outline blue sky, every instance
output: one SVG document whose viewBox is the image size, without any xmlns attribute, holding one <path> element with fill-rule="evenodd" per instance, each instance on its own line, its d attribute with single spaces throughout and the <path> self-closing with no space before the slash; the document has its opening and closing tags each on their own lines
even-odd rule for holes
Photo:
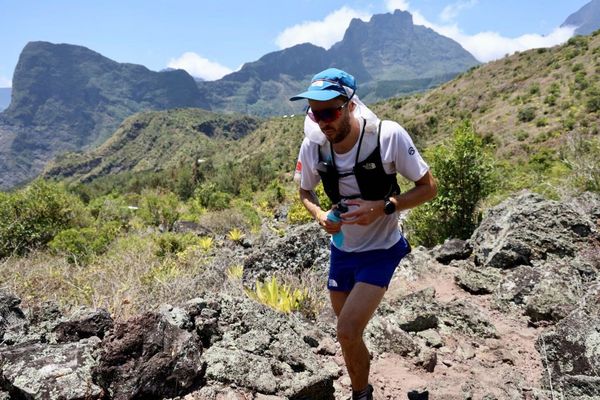
<svg viewBox="0 0 600 400">
<path fill-rule="evenodd" d="M 224 0 L 169 1 L 165 0 L 99 1 L 71 0 L 0 0 L 0 87 L 10 86 L 14 69 L 21 51 L 27 42 L 36 40 L 83 45 L 116 61 L 141 64 L 153 70 L 160 70 L 169 66 L 187 69 L 192 75 L 208 79 L 216 79 L 239 68 L 243 63 L 257 60 L 264 54 L 307 41 L 327 48 L 342 38 L 345 29 L 352 18 L 361 18 L 367 22 L 372 15 L 400 9 L 412 12 L 415 23 L 427 26 L 458 41 L 481 61 L 488 61 L 518 50 L 556 45 L 565 41 L 572 35 L 573 29 L 558 28 L 570 14 L 587 4 L 589 0 L 348 0 L 246 0 L 242 1 Z"/>
</svg>

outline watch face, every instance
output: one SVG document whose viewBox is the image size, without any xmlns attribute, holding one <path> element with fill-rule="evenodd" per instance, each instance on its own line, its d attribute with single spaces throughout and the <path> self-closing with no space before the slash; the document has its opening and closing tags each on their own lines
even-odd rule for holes
<svg viewBox="0 0 600 400">
<path fill-rule="evenodd" d="M 396 210 L 395 204 L 389 200 L 388 199 L 385 203 L 384 208 L 384 213 L 388 215 L 394 213 Z"/>
</svg>

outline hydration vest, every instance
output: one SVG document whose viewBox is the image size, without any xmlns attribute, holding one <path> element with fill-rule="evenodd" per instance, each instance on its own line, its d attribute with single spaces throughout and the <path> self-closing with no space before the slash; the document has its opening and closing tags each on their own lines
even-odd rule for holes
<svg viewBox="0 0 600 400">
<path fill-rule="evenodd" d="M 338 172 L 335 162 L 333 146 L 329 142 L 331 158 L 331 161 L 327 162 L 322 160 L 320 145 L 317 151 L 319 161 L 317 169 L 322 181 L 325 192 L 330 199 L 334 204 L 338 203 L 342 198 L 339 191 L 339 179 L 346 176 L 355 175 L 359 187 L 360 193 L 349 196 L 344 196 L 344 198 L 361 198 L 365 200 L 382 200 L 389 196 L 395 195 L 400 193 L 400 188 L 397 182 L 396 174 L 387 174 L 384 170 L 380 152 L 380 143 L 381 121 L 379 125 L 377 136 L 377 147 L 364 161 L 358 162 L 366 123 L 364 119 L 363 126 L 361 132 L 354 166 L 352 172 L 341 174 Z"/>
</svg>

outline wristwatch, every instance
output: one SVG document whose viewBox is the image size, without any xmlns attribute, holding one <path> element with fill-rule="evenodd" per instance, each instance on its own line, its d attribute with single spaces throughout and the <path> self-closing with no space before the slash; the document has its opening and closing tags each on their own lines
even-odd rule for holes
<svg viewBox="0 0 600 400">
<path fill-rule="evenodd" d="M 387 215 L 393 214 L 396 210 L 396 206 L 395 205 L 390 199 L 390 197 L 386 197 L 384 200 L 384 213 Z"/>
</svg>

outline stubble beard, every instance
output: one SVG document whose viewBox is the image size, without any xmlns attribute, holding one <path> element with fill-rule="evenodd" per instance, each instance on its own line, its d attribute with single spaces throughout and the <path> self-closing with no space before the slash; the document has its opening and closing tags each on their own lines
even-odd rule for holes
<svg viewBox="0 0 600 400">
<path fill-rule="evenodd" d="M 344 118 L 340 122 L 339 128 L 337 130 L 336 134 L 332 137 L 326 137 L 333 145 L 339 143 L 345 139 L 351 132 L 351 127 L 349 115 L 345 115 L 340 118 Z"/>
</svg>

